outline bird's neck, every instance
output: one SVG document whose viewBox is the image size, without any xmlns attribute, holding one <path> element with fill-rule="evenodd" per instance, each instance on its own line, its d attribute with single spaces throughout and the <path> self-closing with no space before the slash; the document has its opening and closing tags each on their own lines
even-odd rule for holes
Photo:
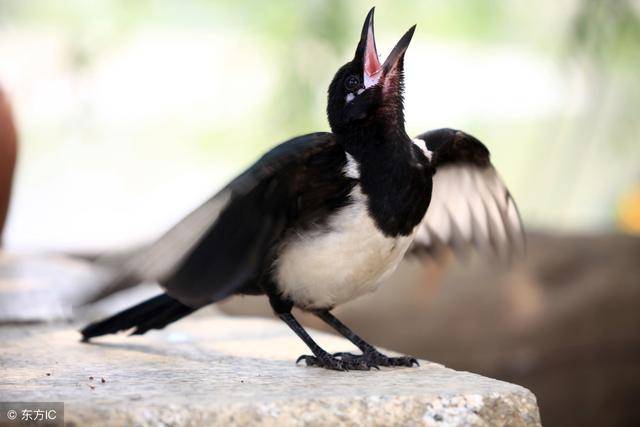
<svg viewBox="0 0 640 427">
<path fill-rule="evenodd" d="M 400 151 L 407 147 L 411 144 L 411 140 L 405 130 L 403 121 L 392 121 L 380 119 L 372 121 L 363 126 L 355 127 L 344 133 L 335 136 L 344 147 L 345 151 L 354 157 L 358 161 L 365 161 L 369 158 L 371 153 L 376 153 L 376 157 L 380 157 L 381 154 Z"/>
</svg>

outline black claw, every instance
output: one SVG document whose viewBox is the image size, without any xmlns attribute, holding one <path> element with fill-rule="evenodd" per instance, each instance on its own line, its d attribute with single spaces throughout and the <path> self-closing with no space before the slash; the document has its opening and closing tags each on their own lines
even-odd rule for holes
<svg viewBox="0 0 640 427">
<path fill-rule="evenodd" d="M 347 370 L 340 360 L 333 358 L 329 357 L 323 358 L 325 357 L 320 358 L 315 356 L 307 355 L 302 355 L 297 359 L 296 364 L 298 364 L 301 360 L 305 360 L 306 366 L 315 366 L 333 370 L 343 371 Z"/>
<path fill-rule="evenodd" d="M 308 355 L 302 355 L 297 359 L 296 364 L 304 360 L 307 366 L 313 366 L 322 367 L 328 369 L 344 371 L 353 370 L 369 370 L 372 368 L 379 370 L 380 366 L 391 367 L 407 367 L 420 366 L 416 358 L 407 356 L 395 357 L 389 357 L 376 351 L 374 352 L 369 352 L 359 355 L 346 352 L 338 352 L 331 355 L 326 354 L 326 357 L 319 357 Z"/>
<path fill-rule="evenodd" d="M 420 366 L 419 363 L 416 358 L 405 356 L 403 357 L 388 357 L 387 360 L 389 362 L 390 366 L 402 366 L 407 367 Z"/>
<path fill-rule="evenodd" d="M 365 352 L 363 355 L 358 355 L 346 352 L 342 352 L 334 353 L 333 356 L 350 365 L 364 364 L 369 368 L 374 368 L 379 370 L 380 366 L 391 367 L 407 367 L 420 366 L 416 358 L 407 356 L 395 357 L 389 357 L 376 351 L 369 352 Z"/>
<path fill-rule="evenodd" d="M 325 357 L 320 357 L 308 355 L 304 355 L 297 358 L 296 365 L 302 360 L 304 360 L 307 366 L 315 366 L 327 369 L 343 371 L 356 370 L 369 370 L 370 368 L 366 362 L 358 358 L 351 358 L 347 357 L 343 358 L 338 358 L 333 355 L 328 355 Z"/>
</svg>

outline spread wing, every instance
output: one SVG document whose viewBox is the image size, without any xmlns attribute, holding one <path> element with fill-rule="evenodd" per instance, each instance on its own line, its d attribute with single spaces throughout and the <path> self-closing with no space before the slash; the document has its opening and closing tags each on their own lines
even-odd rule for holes
<svg viewBox="0 0 640 427">
<path fill-rule="evenodd" d="M 150 281 L 159 282 L 171 296 L 188 305 L 198 307 L 233 294 L 257 279 L 272 248 L 284 231 L 290 212 L 289 199 L 296 181 L 295 177 L 311 156 L 324 150 L 331 150 L 337 146 L 331 133 L 314 133 L 289 140 L 272 149 L 247 170 L 182 220 L 157 241 L 130 254 L 129 258 L 123 265 L 118 276 L 109 287 L 113 291 L 135 282 Z"/>
<path fill-rule="evenodd" d="M 489 151 L 481 142 L 472 136 L 456 130 L 448 129 L 439 129 L 419 134 L 417 142 L 430 158 L 435 170 L 431 202 L 417 233 L 412 252 L 424 251 L 432 253 L 447 247 L 463 255 L 473 246 L 481 252 L 492 254 L 502 260 L 509 260 L 515 255 L 523 255 L 525 247 L 523 226 L 515 203 L 508 190 L 491 163 Z"/>
</svg>

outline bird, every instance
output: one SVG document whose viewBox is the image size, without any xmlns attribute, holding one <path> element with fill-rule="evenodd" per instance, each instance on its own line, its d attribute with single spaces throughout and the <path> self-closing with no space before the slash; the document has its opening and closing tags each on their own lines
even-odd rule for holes
<svg viewBox="0 0 640 427">
<path fill-rule="evenodd" d="M 107 334 L 131 330 L 132 336 L 164 327 L 208 305 L 234 295 L 266 295 L 274 312 L 307 346 L 312 354 L 298 357 L 297 364 L 342 371 L 361 370 L 384 367 L 414 367 L 419 362 L 412 356 L 386 356 L 345 325 L 330 312 L 337 306 L 378 289 L 406 256 L 432 253 L 443 248 L 463 251 L 471 247 L 501 260 L 524 252 L 523 226 L 515 202 L 493 166 L 487 147 L 472 135 L 453 129 L 436 129 L 411 138 L 405 130 L 404 105 L 404 57 L 415 30 L 415 24 L 400 39 L 382 64 L 379 59 L 374 35 L 374 7 L 367 14 L 353 58 L 337 70 L 328 88 L 327 117 L 331 132 L 318 132 L 299 136 L 277 145 L 157 240 L 131 255 L 114 281 L 156 281 L 165 292 L 81 330 L 83 342 Z M 315 315 L 355 345 L 361 353 L 330 353 L 318 345 L 291 312 L 294 307 Z"/>
</svg>

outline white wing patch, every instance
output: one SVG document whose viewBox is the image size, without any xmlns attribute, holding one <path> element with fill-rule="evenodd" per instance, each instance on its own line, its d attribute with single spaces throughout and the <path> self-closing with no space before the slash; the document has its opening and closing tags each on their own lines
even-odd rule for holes
<svg viewBox="0 0 640 427">
<path fill-rule="evenodd" d="M 471 165 L 443 166 L 434 176 L 432 197 L 430 205 L 416 237 L 414 244 L 428 249 L 440 245 L 456 247 L 473 244 L 482 251 L 495 251 L 502 260 L 510 257 L 509 249 L 513 247 L 518 253 L 524 252 L 524 240 L 522 226 L 515 204 L 506 187 L 493 167 L 483 168 Z"/>
<path fill-rule="evenodd" d="M 427 149 L 426 143 L 423 139 L 415 138 L 411 141 L 416 145 L 417 145 L 429 160 L 431 161 L 433 153 L 433 152 Z"/>
</svg>

